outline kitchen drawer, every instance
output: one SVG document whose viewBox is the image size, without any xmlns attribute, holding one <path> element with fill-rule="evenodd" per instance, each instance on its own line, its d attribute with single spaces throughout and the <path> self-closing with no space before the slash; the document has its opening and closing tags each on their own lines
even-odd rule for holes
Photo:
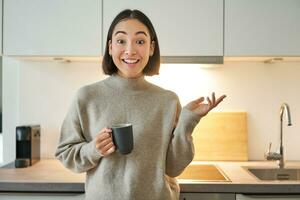
<svg viewBox="0 0 300 200">
<path fill-rule="evenodd" d="M 268 195 L 251 195 L 237 194 L 236 196 L 236 200 L 257 200 L 255 199 L 260 200 L 300 200 L 300 195 L 270 195 L 272 194 Z"/>
<path fill-rule="evenodd" d="M 55 199 L 64 200 L 84 200 L 85 196 L 85 194 L 83 193 L 0 193 L 0 199 L 3 200 L 12 200 L 10 199 L 17 200 L 51 200 Z"/>
<path fill-rule="evenodd" d="M 235 194 L 231 193 L 181 193 L 180 196 L 180 200 L 235 200 Z"/>
</svg>

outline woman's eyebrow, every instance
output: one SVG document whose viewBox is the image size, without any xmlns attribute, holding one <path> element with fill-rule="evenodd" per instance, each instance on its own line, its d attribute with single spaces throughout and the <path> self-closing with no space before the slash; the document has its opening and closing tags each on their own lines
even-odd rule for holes
<svg viewBox="0 0 300 200">
<path fill-rule="evenodd" d="M 147 33 L 143 31 L 139 31 L 134 34 L 136 35 L 142 34 L 146 36 L 147 36 Z M 124 31 L 118 31 L 113 35 L 121 34 L 121 33 L 126 35 L 128 34 Z"/>
<path fill-rule="evenodd" d="M 147 36 L 146 32 L 142 31 L 139 31 L 135 33 L 135 35 L 142 34 L 146 36 Z"/>
<path fill-rule="evenodd" d="M 127 35 L 128 34 L 124 31 L 118 31 L 113 35 L 116 35 L 120 33 Z"/>
</svg>

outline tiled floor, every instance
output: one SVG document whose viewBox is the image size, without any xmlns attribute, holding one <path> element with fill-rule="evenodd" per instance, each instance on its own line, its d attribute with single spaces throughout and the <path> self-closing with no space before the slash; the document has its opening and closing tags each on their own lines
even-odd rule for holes
<svg viewBox="0 0 300 200">
<path fill-rule="evenodd" d="M 2 134 L 0 134 L 0 164 L 1 164 L 3 160 L 2 159 L 3 157 L 2 152 L 3 152 L 2 149 L 3 151 L 2 147 L 3 149 L 2 144 Z"/>
</svg>

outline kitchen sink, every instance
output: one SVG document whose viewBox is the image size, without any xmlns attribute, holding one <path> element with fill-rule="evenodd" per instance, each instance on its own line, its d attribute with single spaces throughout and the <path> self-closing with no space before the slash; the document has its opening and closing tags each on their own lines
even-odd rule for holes
<svg viewBox="0 0 300 200">
<path fill-rule="evenodd" d="M 195 164 L 191 164 L 184 170 L 182 174 L 181 174 L 176 178 L 178 179 L 186 181 L 199 182 L 199 181 L 208 182 L 217 182 L 230 181 L 222 171 L 217 166 L 213 165 L 202 165 L 204 164 L 199 165 Z"/>
<path fill-rule="evenodd" d="M 267 181 L 300 181 L 300 169 L 298 168 L 261 168 L 245 167 L 246 170 L 255 177 L 260 180 Z"/>
</svg>

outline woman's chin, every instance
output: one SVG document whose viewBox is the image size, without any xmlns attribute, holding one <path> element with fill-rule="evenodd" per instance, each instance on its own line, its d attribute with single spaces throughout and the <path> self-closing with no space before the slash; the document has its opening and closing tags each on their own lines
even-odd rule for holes
<svg viewBox="0 0 300 200">
<path fill-rule="evenodd" d="M 144 75 L 141 73 L 129 73 L 125 72 L 127 73 L 120 72 L 122 73 L 118 73 L 121 77 L 128 78 L 138 78 Z"/>
</svg>

